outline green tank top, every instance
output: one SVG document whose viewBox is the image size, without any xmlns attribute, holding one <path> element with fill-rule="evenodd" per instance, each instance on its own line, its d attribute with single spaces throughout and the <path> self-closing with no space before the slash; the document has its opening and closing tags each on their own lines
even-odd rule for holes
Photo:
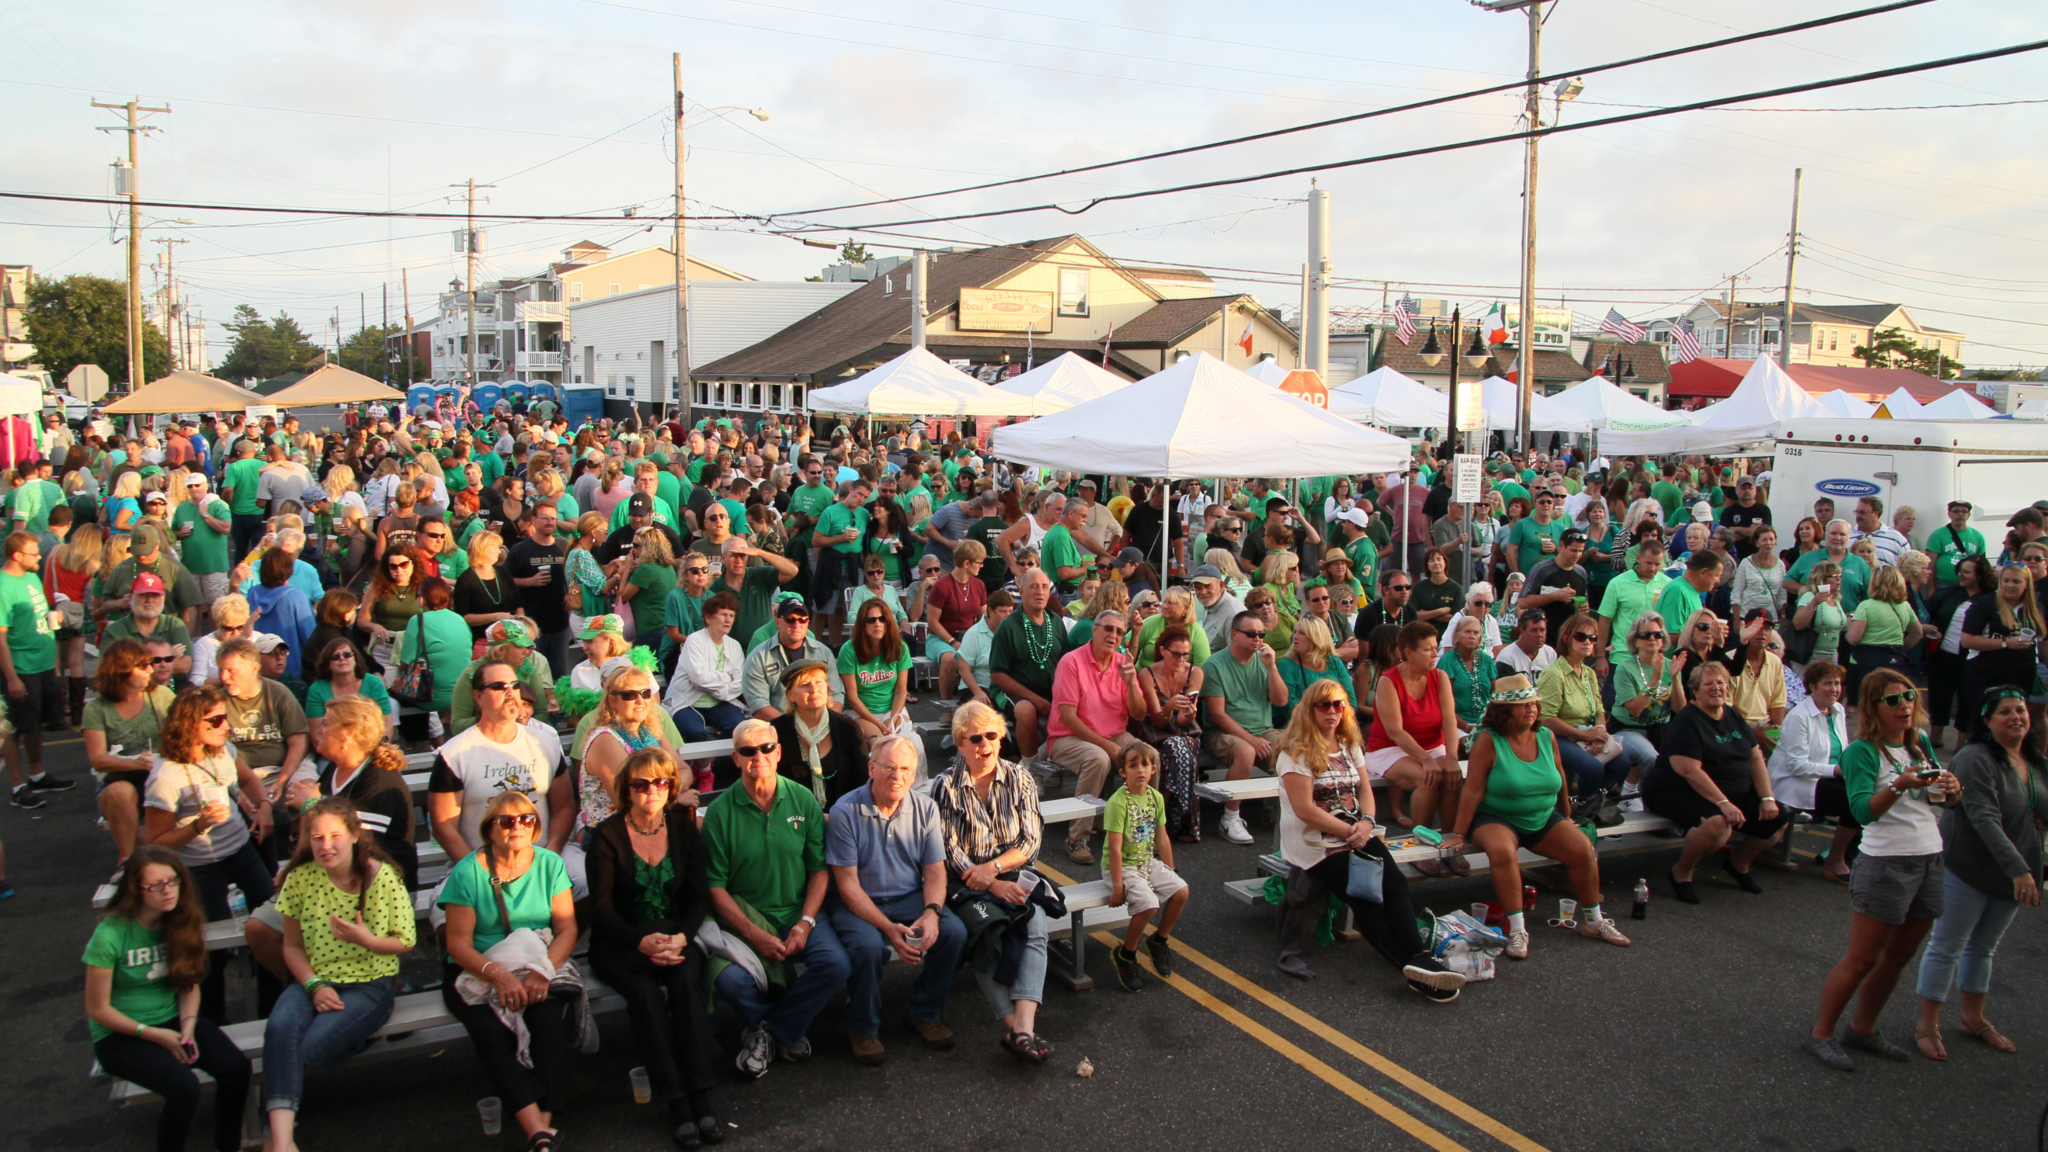
<svg viewBox="0 0 2048 1152">
<path fill-rule="evenodd" d="M 1502 819 L 1520 831 L 1533 832 L 1540 830 L 1557 806 L 1557 799 L 1564 782 L 1558 766 L 1553 732 L 1539 728 L 1536 733 L 1538 750 L 1535 760 L 1523 760 L 1516 755 L 1509 740 L 1488 729 L 1495 751 L 1495 762 L 1488 775 L 1486 791 L 1477 810 Z"/>
</svg>

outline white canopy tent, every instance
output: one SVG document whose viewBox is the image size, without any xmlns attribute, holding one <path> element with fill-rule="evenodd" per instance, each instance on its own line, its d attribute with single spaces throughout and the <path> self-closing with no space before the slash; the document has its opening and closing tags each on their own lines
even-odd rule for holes
<svg viewBox="0 0 2048 1152">
<path fill-rule="evenodd" d="M 1973 396 L 1965 389 L 1959 388 L 1923 406 L 1922 417 L 1927 419 L 1950 420 L 1970 420 L 1991 418 L 1997 415 L 1996 411 Z"/>
<path fill-rule="evenodd" d="M 1481 383 L 1486 429 L 1493 431 L 1512 431 L 1516 424 L 1520 393 L 1517 383 L 1498 376 L 1486 377 Z M 1532 400 L 1532 426 L 1547 398 L 1537 397 Z"/>
<path fill-rule="evenodd" d="M 1044 364 L 997 384 L 996 389 L 1031 398 L 1034 415 L 1049 415 L 1121 389 L 1132 382 L 1070 351 Z"/>
<path fill-rule="evenodd" d="M 1583 433 L 1604 430 L 1616 424 L 1635 430 L 1690 423 L 1686 413 L 1665 410 L 1616 385 L 1604 376 L 1593 376 L 1554 396 L 1537 398 L 1532 405 L 1533 430 Z"/>
<path fill-rule="evenodd" d="M 914 348 L 850 381 L 810 392 L 806 402 L 811 411 L 878 416 L 928 416 L 950 418 L 973 416 L 1032 416 L 1032 398 L 985 385 L 951 367 L 923 348 Z"/>
<path fill-rule="evenodd" d="M 1606 455 L 1735 452 L 1775 438 L 1780 427 L 1788 419 L 1821 415 L 1819 404 L 1772 359 L 1758 359 L 1728 398 L 1697 413 L 1689 424 L 1646 431 L 1610 430 L 1599 435 L 1599 450 Z"/>
<path fill-rule="evenodd" d="M 1880 405 L 1887 417 L 1894 419 L 1921 419 L 1924 408 L 1920 401 L 1902 386 L 1889 395 Z"/>
<path fill-rule="evenodd" d="M 1283 382 L 1292 370 L 1281 366 L 1276 359 L 1266 359 L 1244 370 L 1247 375 L 1270 385 L 1277 386 Z"/>
<path fill-rule="evenodd" d="M 991 437 L 992 454 L 1005 460 L 1055 469 L 1174 479 L 1201 478 L 1281 478 L 1405 470 L 1412 450 L 1407 442 L 1316 407 L 1201 352 L 1161 372 L 1102 397 L 1049 416 L 997 429 Z M 1162 552 L 1170 546 L 1171 499 L 1161 536 Z"/>
<path fill-rule="evenodd" d="M 1330 389 L 1331 411 L 1350 419 L 1384 428 L 1444 428 L 1450 420 L 1448 397 L 1392 368 L 1384 366 Z"/>
<path fill-rule="evenodd" d="M 1856 419 L 1868 418 L 1875 410 L 1875 405 L 1855 397 L 1840 389 L 1835 389 L 1816 398 L 1816 402 L 1827 414 L 1841 418 Z"/>
</svg>

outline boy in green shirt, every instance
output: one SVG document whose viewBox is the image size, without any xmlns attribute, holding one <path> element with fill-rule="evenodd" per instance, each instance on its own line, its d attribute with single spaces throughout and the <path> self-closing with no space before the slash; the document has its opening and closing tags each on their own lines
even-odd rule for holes
<svg viewBox="0 0 2048 1152">
<path fill-rule="evenodd" d="M 1165 826 L 1166 812 L 1162 794 L 1148 784 L 1159 768 L 1159 753 L 1149 744 L 1135 743 L 1124 750 L 1121 772 L 1125 785 L 1111 796 L 1104 811 L 1104 871 L 1111 885 L 1110 906 L 1124 905 L 1130 918 L 1122 944 L 1112 951 L 1112 962 L 1120 985 L 1127 991 L 1140 991 L 1144 980 L 1135 955 L 1140 941 L 1145 943 L 1159 978 L 1171 978 L 1170 934 L 1187 904 L 1188 886 L 1173 869 L 1171 838 L 1159 834 Z M 1143 930 L 1155 911 L 1159 913 L 1157 929 L 1148 941 Z"/>
</svg>

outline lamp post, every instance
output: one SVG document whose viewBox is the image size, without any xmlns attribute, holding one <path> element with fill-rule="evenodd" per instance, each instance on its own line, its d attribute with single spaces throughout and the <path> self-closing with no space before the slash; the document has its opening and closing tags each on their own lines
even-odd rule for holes
<svg viewBox="0 0 2048 1152">
<path fill-rule="evenodd" d="M 1483 423 L 1483 397 L 1464 397 L 1461 404 L 1459 375 L 1460 363 L 1476 370 L 1483 366 L 1490 354 L 1479 329 L 1475 327 L 1470 345 L 1459 355 L 1451 357 L 1449 370 L 1447 435 L 1452 441 L 1453 488 L 1456 484 L 1456 460 L 1469 446 L 1465 437 Z M 1437 337 L 1436 325 L 1432 322 L 1429 338 L 1417 356 L 1427 367 L 1435 368 L 1447 357 Z M 1460 550 L 1464 557 L 1463 583 L 1468 586 L 1472 579 L 1471 531 L 1473 510 L 1471 503 L 1466 503 L 1464 535 Z M 1463 338 L 1461 308 L 1454 308 L 1451 341 L 1454 348 Z"/>
</svg>

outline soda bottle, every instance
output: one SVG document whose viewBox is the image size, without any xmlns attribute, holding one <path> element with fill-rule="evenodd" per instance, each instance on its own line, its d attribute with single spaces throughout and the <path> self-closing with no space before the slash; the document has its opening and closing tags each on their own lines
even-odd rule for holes
<svg viewBox="0 0 2048 1152">
<path fill-rule="evenodd" d="M 1647 918 L 1649 895 L 1649 889 L 1646 878 L 1639 878 L 1633 891 L 1632 919 L 1643 920 Z"/>
</svg>

